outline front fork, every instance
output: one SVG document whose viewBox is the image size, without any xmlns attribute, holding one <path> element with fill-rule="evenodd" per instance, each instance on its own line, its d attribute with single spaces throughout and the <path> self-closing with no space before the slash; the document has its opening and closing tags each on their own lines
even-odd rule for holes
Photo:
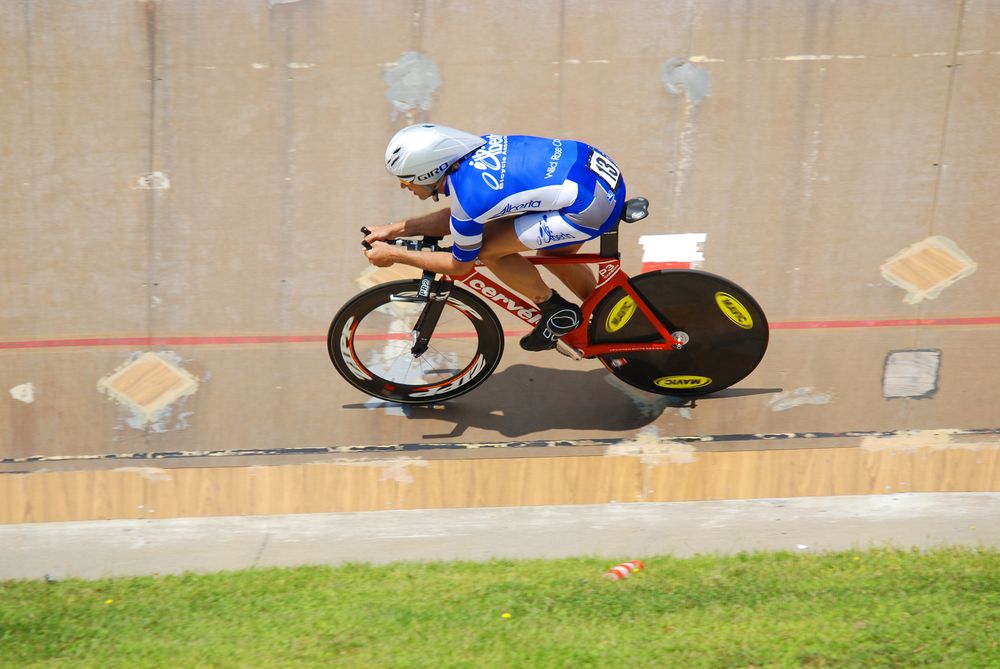
<svg viewBox="0 0 1000 669">
<path fill-rule="evenodd" d="M 395 296 L 391 299 L 402 301 L 423 302 L 425 305 L 413 327 L 411 353 L 415 358 L 419 358 L 427 351 L 429 343 L 450 293 L 452 282 L 450 278 L 443 275 L 438 279 L 434 272 L 424 271 L 421 278 L 417 296 L 412 298 L 406 298 Z"/>
</svg>

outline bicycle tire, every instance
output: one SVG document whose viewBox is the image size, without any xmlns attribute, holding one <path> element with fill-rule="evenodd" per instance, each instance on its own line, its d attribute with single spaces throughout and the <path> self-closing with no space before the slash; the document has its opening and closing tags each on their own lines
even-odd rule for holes
<svg viewBox="0 0 1000 669">
<path fill-rule="evenodd" d="M 457 286 L 452 287 L 427 351 L 418 358 L 411 353 L 413 327 L 426 302 L 400 301 L 392 298 L 415 299 L 419 286 L 419 280 L 400 280 L 373 287 L 355 296 L 342 307 L 331 323 L 327 336 L 328 352 L 336 370 L 350 384 L 368 395 L 388 401 L 412 404 L 422 404 L 446 401 L 468 392 L 485 381 L 496 368 L 502 355 L 504 342 L 501 324 L 489 306 L 475 295 Z"/>
<path fill-rule="evenodd" d="M 754 298 L 735 283 L 717 275 L 696 270 L 660 270 L 631 277 L 630 283 L 672 334 L 683 332 L 688 340 L 679 351 L 644 351 L 597 356 L 612 374 L 629 384 L 647 391 L 665 395 L 689 397 L 705 395 L 727 388 L 748 376 L 763 359 L 769 341 L 769 328 L 765 314 Z M 653 326 L 634 305 L 623 289 L 617 287 L 597 305 L 589 329 L 591 343 L 651 342 L 664 341 Z"/>
</svg>

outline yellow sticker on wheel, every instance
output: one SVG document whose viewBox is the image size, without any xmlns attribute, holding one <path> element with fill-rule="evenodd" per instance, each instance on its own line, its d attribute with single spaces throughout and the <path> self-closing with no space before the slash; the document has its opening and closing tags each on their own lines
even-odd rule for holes
<svg viewBox="0 0 1000 669">
<path fill-rule="evenodd" d="M 611 311 L 606 320 L 605 328 L 608 333 L 612 333 L 616 332 L 626 325 L 636 311 L 636 304 L 630 296 L 626 296 L 618 301 Z"/>
<path fill-rule="evenodd" d="M 674 376 L 662 377 L 655 380 L 654 384 L 660 387 L 671 389 L 700 388 L 708 385 L 712 383 L 712 379 L 704 376 L 688 375 L 676 375 Z"/>
<path fill-rule="evenodd" d="M 718 306 L 723 313 L 735 324 L 743 329 L 752 329 L 754 324 L 751 316 L 749 312 L 736 298 L 729 294 L 721 291 L 715 293 L 715 299 Z"/>
</svg>

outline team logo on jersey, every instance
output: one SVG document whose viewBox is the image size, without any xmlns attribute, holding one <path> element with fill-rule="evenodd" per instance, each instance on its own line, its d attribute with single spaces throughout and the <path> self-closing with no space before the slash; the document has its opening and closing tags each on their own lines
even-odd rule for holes
<svg viewBox="0 0 1000 669">
<path fill-rule="evenodd" d="M 541 207 L 541 200 L 530 200 L 516 205 L 509 203 L 500 211 L 496 214 L 490 217 L 490 220 L 497 218 L 503 217 L 508 215 L 522 213 L 530 209 L 536 209 Z"/>
<path fill-rule="evenodd" d="M 555 232 L 547 225 L 548 217 L 544 215 L 538 225 L 537 245 L 540 248 L 553 243 L 576 239 L 576 236 L 570 232 Z"/>
<path fill-rule="evenodd" d="M 546 180 L 553 177 L 563 153 L 562 145 L 562 141 L 558 139 L 552 139 L 553 151 L 544 177 Z"/>
<path fill-rule="evenodd" d="M 502 190 L 505 181 L 508 140 L 505 135 L 487 135 L 487 144 L 476 151 L 472 158 L 472 165 L 482 171 L 482 178 L 485 184 L 494 191 Z"/>
</svg>

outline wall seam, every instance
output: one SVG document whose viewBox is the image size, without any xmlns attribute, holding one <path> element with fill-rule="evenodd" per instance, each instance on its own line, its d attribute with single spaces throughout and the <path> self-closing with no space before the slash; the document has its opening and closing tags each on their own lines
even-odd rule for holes
<svg viewBox="0 0 1000 669">
<path fill-rule="evenodd" d="M 956 82 L 956 73 L 960 64 L 958 62 L 958 53 L 961 41 L 961 34 L 967 0 L 959 0 L 958 15 L 955 30 L 955 34 L 949 58 L 950 62 L 946 67 L 950 69 L 946 94 L 944 111 L 936 160 L 933 166 L 937 171 L 934 183 L 928 227 L 928 236 L 932 236 L 934 231 L 940 192 L 945 167 L 944 162 L 947 146 L 947 140 Z"/>
<path fill-rule="evenodd" d="M 157 1 L 145 2 L 145 27 L 147 39 L 149 70 L 149 134 L 148 141 L 149 147 L 148 174 L 157 172 L 157 85 L 158 75 L 157 60 L 158 56 L 157 43 Z M 154 337 L 154 319 L 153 301 L 156 284 L 156 223 L 158 216 L 157 198 L 159 190 L 149 189 L 145 191 L 147 199 L 147 257 L 146 280 L 146 307 L 147 329 L 150 338 Z M 144 430 L 142 438 L 147 448 L 151 445 L 149 430 Z"/>
<path fill-rule="evenodd" d="M 38 156 L 36 151 L 35 102 L 35 86 L 33 70 L 34 66 L 32 54 L 33 50 L 32 34 L 33 16 L 33 5 L 32 0 L 24 0 L 25 55 L 25 73 L 28 78 L 26 83 L 28 87 L 27 94 L 29 135 L 27 139 L 30 159 L 30 215 L 32 223 L 37 221 L 39 216 L 38 209 Z M 36 315 L 32 320 L 31 328 L 34 335 L 38 337 L 39 329 L 39 323 Z M 35 243 L 31 247 L 33 257 L 35 254 Z M 32 237 L 32 242 L 37 242 L 37 237 Z"/>
</svg>

